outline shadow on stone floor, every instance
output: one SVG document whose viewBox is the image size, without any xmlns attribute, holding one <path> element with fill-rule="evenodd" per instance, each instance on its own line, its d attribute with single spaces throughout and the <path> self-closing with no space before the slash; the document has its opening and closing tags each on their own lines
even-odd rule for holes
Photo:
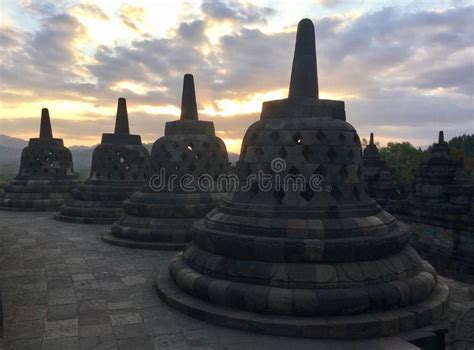
<svg viewBox="0 0 474 350">
<path fill-rule="evenodd" d="M 0 349 L 166 349 L 171 348 L 184 349 L 191 348 L 214 349 L 286 349 L 290 348 L 307 349 L 341 349 L 341 343 L 315 340 L 264 336 L 211 325 L 186 316 L 168 307 L 156 296 L 154 282 L 157 271 L 165 269 L 174 252 L 137 250 L 108 245 L 100 239 L 100 234 L 107 230 L 104 226 L 61 223 L 53 220 L 50 213 L 30 213 L 0 212 L 0 286 L 2 290 L 4 315 L 3 336 L 0 340 Z M 448 336 L 448 342 L 454 345 L 452 349 L 472 349 L 474 344 L 474 325 L 473 296 L 469 292 L 470 285 L 447 279 L 451 289 L 451 304 L 449 315 L 452 330 Z M 368 342 L 352 342 L 351 349 L 367 349 Z"/>
</svg>

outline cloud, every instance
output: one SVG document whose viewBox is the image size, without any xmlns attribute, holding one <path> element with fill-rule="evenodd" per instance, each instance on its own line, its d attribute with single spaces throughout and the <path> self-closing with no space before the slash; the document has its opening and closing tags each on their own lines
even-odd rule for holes
<svg viewBox="0 0 474 350">
<path fill-rule="evenodd" d="M 235 21 L 245 24 L 266 23 L 266 18 L 271 15 L 275 14 L 275 10 L 269 7 L 259 7 L 249 3 L 244 4 L 234 1 L 228 2 L 228 3 L 217 0 L 216 1 L 204 0 L 201 5 L 201 10 L 207 17 L 217 21 L 222 21 L 226 20 Z"/>
<path fill-rule="evenodd" d="M 4 26 L 0 26 L 0 46 L 2 47 L 2 51 L 8 51 L 17 49 L 21 49 L 22 44 L 26 39 L 27 35 L 28 34 L 14 27 L 6 25 L 2 25 Z M 2 62 L 4 58 L 6 57 L 2 57 Z"/>
<path fill-rule="evenodd" d="M 140 7 L 123 4 L 120 8 L 120 17 L 123 23 L 128 27 L 136 31 L 140 31 L 139 27 L 140 27 L 139 23 L 143 22 L 144 16 L 144 8 Z"/>
<path fill-rule="evenodd" d="M 196 20 L 189 22 L 184 22 L 179 24 L 177 31 L 180 37 L 184 40 L 189 41 L 195 44 L 195 45 L 208 40 L 205 33 L 206 25 L 205 21 L 201 20 Z"/>
<path fill-rule="evenodd" d="M 84 27 L 72 14 L 60 13 L 42 19 L 38 30 L 30 33 L 14 27 L 3 27 L 0 36 L 4 64 L 0 68 L 1 99 L 7 104 L 18 105 L 23 100 L 56 99 L 90 101 L 98 106 L 115 106 L 117 96 L 122 95 L 128 98 L 129 107 L 135 106 L 137 111 L 132 114 L 139 132 L 147 140 L 154 139 L 162 133 L 164 122 L 175 117 L 143 113 L 143 106 L 155 107 L 170 105 L 179 107 L 183 74 L 194 73 L 196 83 L 200 111 L 220 111 L 219 100 L 247 101 L 250 96 L 288 88 L 295 36 L 294 32 L 269 33 L 257 25 L 265 22 L 275 12 L 259 7 L 231 2 L 204 2 L 201 7 L 202 18 L 190 16 L 166 37 L 153 37 L 138 33 L 131 42 L 119 41 L 108 46 L 95 47 L 86 54 L 77 43 L 87 40 Z M 318 73 L 322 98 L 345 99 L 348 121 L 356 126 L 362 136 L 374 131 L 381 137 L 410 138 L 424 142 L 441 127 L 455 135 L 472 129 L 473 66 L 472 62 L 473 26 L 470 20 L 474 11 L 472 6 L 453 8 L 441 11 L 421 11 L 405 12 L 398 8 L 389 7 L 356 16 L 339 15 L 314 18 L 318 53 Z M 228 138 L 239 139 L 258 114 L 231 115 L 224 118 L 201 112 L 201 119 L 215 120 L 216 128 Z M 58 121 L 58 129 L 65 135 L 87 135 L 108 130 L 102 114 L 91 112 L 83 113 L 84 121 L 101 120 L 97 125 L 75 121 Z M 222 21 L 231 21 L 231 30 L 220 33 L 216 41 L 210 42 L 207 31 L 209 26 Z M 122 7 L 121 12 L 138 31 L 140 11 L 126 10 Z M 25 127 L 17 123 L 11 130 Z"/>
<path fill-rule="evenodd" d="M 5 90 L 18 89 L 31 91 L 34 96 L 41 96 L 57 94 L 62 95 L 66 90 L 82 92 L 79 72 L 81 64 L 80 59 L 80 53 L 76 46 L 77 42 L 85 37 L 85 28 L 76 18 L 68 14 L 62 13 L 43 18 L 39 30 L 32 34 L 16 28 L 7 28 L 8 40 L 9 45 L 2 51 L 2 56 L 3 63 L 0 67 L 0 86 Z"/>
<path fill-rule="evenodd" d="M 281 88 L 288 85 L 291 67 L 292 57 L 292 52 L 294 48 L 294 33 L 265 34 L 257 29 L 244 29 L 238 34 L 232 34 L 221 37 L 220 42 L 221 53 L 220 60 L 225 71 L 220 77 L 223 83 L 220 89 L 224 88 L 224 91 L 241 92 L 247 93 L 250 91 L 262 91 Z"/>
<path fill-rule="evenodd" d="M 110 20 L 110 18 L 99 6 L 91 4 L 79 4 L 73 8 L 73 11 L 78 13 L 79 14 L 98 20 L 106 21 Z"/>
<path fill-rule="evenodd" d="M 323 6 L 329 7 L 333 7 L 338 5 L 344 1 L 340 0 L 315 0 L 316 3 Z"/>
<path fill-rule="evenodd" d="M 60 10 L 59 5 L 55 2 L 46 0 L 42 1 L 28 0 L 20 0 L 18 3 L 21 8 L 32 14 L 37 14 L 47 16 L 56 14 Z"/>
<path fill-rule="evenodd" d="M 469 97 L 474 96 L 474 64 L 467 62 L 460 65 L 446 67 L 435 69 L 429 69 L 417 75 L 413 82 L 413 86 L 423 89 L 427 89 L 432 90 L 440 88 L 447 89 L 453 89 L 454 92 L 464 94 Z"/>
</svg>

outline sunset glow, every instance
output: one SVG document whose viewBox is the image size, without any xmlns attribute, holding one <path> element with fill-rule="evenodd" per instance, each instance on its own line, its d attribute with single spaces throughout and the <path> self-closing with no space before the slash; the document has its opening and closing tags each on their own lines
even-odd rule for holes
<svg viewBox="0 0 474 350">
<path fill-rule="evenodd" d="M 448 137 L 473 129 L 472 78 L 473 27 L 470 20 L 473 10 L 468 1 L 450 2 L 419 2 L 415 8 L 410 1 L 385 2 L 300 1 L 296 7 L 290 3 L 265 1 L 252 2 L 198 1 L 194 2 L 141 0 L 128 2 L 76 0 L 64 2 L 22 0 L 2 2 L 0 37 L 2 56 L 0 72 L 0 134 L 26 139 L 36 134 L 40 109 L 47 106 L 50 110 L 55 134 L 64 136 L 66 144 L 94 145 L 113 124 L 117 97 L 127 97 L 131 130 L 152 142 L 163 134 L 164 122 L 179 118 L 182 77 L 185 73 L 194 73 L 200 119 L 213 121 L 231 151 L 238 152 L 246 128 L 257 119 L 264 101 L 286 98 L 293 52 L 296 24 L 302 17 L 309 17 L 315 22 L 318 59 L 320 98 L 345 101 L 348 119 L 364 137 L 374 130 L 380 141 L 410 140 L 417 145 L 428 145 L 439 128 L 444 128 Z M 424 132 L 413 126 L 423 122 Z M 97 127 L 87 125 L 95 121 Z"/>
</svg>

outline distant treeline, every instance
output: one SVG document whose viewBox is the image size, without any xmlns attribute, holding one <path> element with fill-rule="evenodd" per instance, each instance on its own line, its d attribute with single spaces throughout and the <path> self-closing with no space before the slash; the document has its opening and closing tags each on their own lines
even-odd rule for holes
<svg viewBox="0 0 474 350">
<path fill-rule="evenodd" d="M 413 179 L 413 170 L 419 166 L 420 162 L 429 158 L 431 146 L 424 151 L 420 148 L 416 148 L 408 142 L 396 143 L 390 142 L 384 147 L 379 147 L 379 153 L 381 158 L 386 161 L 387 165 L 392 171 L 393 179 L 399 184 L 405 184 L 410 183 Z M 465 167 L 471 171 L 471 176 L 474 181 L 474 134 L 470 135 L 463 135 L 452 138 L 448 143 L 450 147 L 450 152 L 454 159 L 463 159 Z M 367 145 L 367 140 L 363 138 L 363 145 Z"/>
<path fill-rule="evenodd" d="M 410 183 L 413 179 L 412 170 L 417 168 L 422 160 L 429 158 L 429 151 L 431 147 L 424 151 L 419 148 L 414 147 L 410 142 L 403 142 L 399 143 L 389 142 L 385 147 L 381 147 L 378 143 L 380 156 L 385 161 L 392 172 L 393 178 L 398 184 L 405 184 Z M 452 138 L 448 143 L 451 150 L 451 155 L 456 159 L 463 159 L 465 167 L 469 169 L 474 181 L 474 134 L 468 135 L 464 135 Z M 82 179 L 86 179 L 89 174 L 90 161 L 93 147 L 82 150 L 74 150 L 73 155 L 76 173 L 77 171 Z M 8 165 L 3 164 L 0 168 L 0 182 L 10 180 L 17 174 L 19 161 L 17 161 Z M 363 138 L 362 143 L 363 149 L 368 144 L 367 139 Z M 236 161 L 238 156 L 232 153 L 231 161 Z M 146 146 L 151 149 L 151 144 Z"/>
</svg>

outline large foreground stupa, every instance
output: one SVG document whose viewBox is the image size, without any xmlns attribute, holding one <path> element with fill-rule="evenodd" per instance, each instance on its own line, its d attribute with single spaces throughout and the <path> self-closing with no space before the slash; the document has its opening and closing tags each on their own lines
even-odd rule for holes
<svg viewBox="0 0 474 350">
<path fill-rule="evenodd" d="M 227 152 L 224 142 L 215 135 L 213 122 L 198 120 L 198 115 L 193 76 L 187 73 L 184 77 L 180 120 L 165 123 L 165 135 L 154 143 L 151 153 L 151 175 L 142 190 L 133 194 L 124 204 L 124 214 L 112 225 L 111 234 L 104 235 L 103 239 L 110 243 L 149 249 L 181 249 L 192 239 L 189 229 L 193 222 L 199 219 L 216 206 L 217 202 L 226 195 L 215 186 L 210 192 L 198 186 L 199 177 L 204 176 L 213 183 L 219 175 L 227 173 L 229 165 Z"/>
<path fill-rule="evenodd" d="M 286 336 L 331 338 L 361 338 L 386 336 L 429 325 L 442 317 L 448 296 L 447 286 L 437 279 L 436 271 L 407 244 L 410 232 L 367 195 L 363 174 L 360 141 L 355 129 L 345 121 L 344 102 L 319 99 L 316 63 L 314 28 L 311 20 L 305 19 L 299 23 L 288 99 L 264 102 L 260 120 L 250 126 L 244 138 L 237 172 L 241 182 L 260 171 L 273 177 L 271 190 L 267 182 L 255 182 L 235 192 L 193 226 L 194 241 L 171 261 L 168 272 L 160 273 L 157 280 L 157 292 L 163 300 L 178 310 L 205 321 L 246 330 Z M 306 186 L 284 186 L 302 176 Z"/>
<path fill-rule="evenodd" d="M 62 221 L 86 223 L 112 224 L 122 213 L 122 202 L 134 192 L 138 191 L 145 182 L 149 171 L 149 154 L 147 149 L 142 145 L 140 136 L 130 134 L 126 102 L 125 98 L 119 98 L 118 103 L 114 133 L 103 133 L 101 143 L 96 147 L 93 154 L 90 175 L 84 184 L 72 190 L 71 197 L 54 217 Z"/>
<path fill-rule="evenodd" d="M 79 184 L 78 175 L 74 173 L 72 156 L 70 150 L 64 146 L 62 139 L 53 138 L 51 123 L 48 109 L 43 108 L 41 115 L 40 133 L 39 138 L 31 138 L 27 147 L 22 150 L 19 173 L 11 182 L 4 187 L 4 193 L 0 200 L 0 209 L 7 210 L 42 211 L 56 210 L 63 204 L 71 189 Z"/>
</svg>

